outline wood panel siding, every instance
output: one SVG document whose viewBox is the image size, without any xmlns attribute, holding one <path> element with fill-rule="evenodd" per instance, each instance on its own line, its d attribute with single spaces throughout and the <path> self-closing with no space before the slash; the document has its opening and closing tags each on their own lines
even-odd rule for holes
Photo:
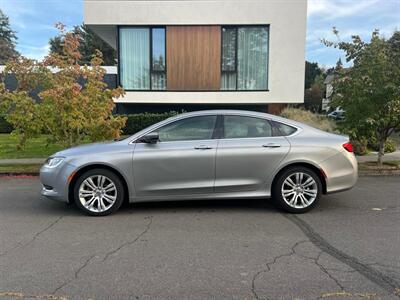
<svg viewBox="0 0 400 300">
<path fill-rule="evenodd" d="M 166 42 L 167 50 L 167 90 L 220 90 L 221 71 L 220 70 L 221 44 L 221 30 L 220 26 L 167 26 L 167 38 Z"/>
</svg>

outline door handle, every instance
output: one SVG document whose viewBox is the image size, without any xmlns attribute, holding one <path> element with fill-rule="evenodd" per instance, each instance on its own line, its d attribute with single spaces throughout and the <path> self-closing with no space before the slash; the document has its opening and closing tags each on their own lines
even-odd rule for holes
<svg viewBox="0 0 400 300">
<path fill-rule="evenodd" d="M 212 147 L 204 145 L 199 145 L 201 146 L 195 146 L 194 149 L 199 150 L 205 150 L 212 149 Z"/>
<path fill-rule="evenodd" d="M 276 143 L 270 143 L 262 145 L 263 147 L 268 148 L 277 148 L 281 147 L 281 145 Z"/>
</svg>

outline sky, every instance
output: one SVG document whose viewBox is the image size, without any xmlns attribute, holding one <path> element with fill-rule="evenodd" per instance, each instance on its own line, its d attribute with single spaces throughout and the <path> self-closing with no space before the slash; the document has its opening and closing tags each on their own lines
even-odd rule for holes
<svg viewBox="0 0 400 300">
<path fill-rule="evenodd" d="M 390 37 L 394 30 L 400 30 L 400 0 L 308 0 L 307 32 L 306 43 L 306 60 L 314 62 L 318 62 L 321 66 L 328 67 L 334 66 L 340 57 L 345 62 L 343 53 L 339 50 L 328 48 L 319 41 L 324 38 L 334 41 L 338 40 L 331 32 L 334 26 L 339 30 L 340 38 L 345 41 L 350 40 L 351 35 L 358 34 L 365 40 L 369 39 L 373 30 L 378 28 L 385 37 Z M 49 47 L 48 43 L 49 39 L 58 33 L 53 24 L 61 22 L 69 27 L 83 23 L 83 0 L 0 0 L 0 9 L 9 16 L 12 28 L 17 32 L 18 39 L 17 50 L 25 56 L 36 59 L 40 59 L 48 53 Z M 295 0 L 279 0 L 283 1 L 297 1 Z"/>
</svg>

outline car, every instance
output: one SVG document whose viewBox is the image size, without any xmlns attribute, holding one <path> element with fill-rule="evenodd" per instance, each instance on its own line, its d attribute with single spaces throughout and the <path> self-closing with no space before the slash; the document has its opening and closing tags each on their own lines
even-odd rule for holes
<svg viewBox="0 0 400 300">
<path fill-rule="evenodd" d="M 118 210 L 124 201 L 131 203 L 151 201 L 216 199 L 271 198 L 282 209 L 291 213 L 303 213 L 315 207 L 322 195 L 349 189 L 354 186 L 357 180 L 357 163 L 348 137 L 324 132 L 304 124 L 273 115 L 257 112 L 234 110 L 208 110 L 178 115 L 153 125 L 125 139 L 114 141 L 84 145 L 58 152 L 47 159 L 40 171 L 40 179 L 43 186 L 41 194 L 48 198 L 76 204 L 85 213 L 95 216 L 108 215 Z"/>
<path fill-rule="evenodd" d="M 327 115 L 328 117 L 333 119 L 336 120 L 341 121 L 345 119 L 345 111 L 341 110 L 337 110 L 333 111 Z"/>
</svg>

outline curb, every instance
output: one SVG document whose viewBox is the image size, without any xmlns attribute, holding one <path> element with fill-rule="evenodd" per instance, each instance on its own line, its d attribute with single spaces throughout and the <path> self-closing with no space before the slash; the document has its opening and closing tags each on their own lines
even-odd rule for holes
<svg viewBox="0 0 400 300">
<path fill-rule="evenodd" d="M 18 177 L 22 176 L 33 177 L 39 177 L 39 173 L 35 172 L 7 172 L 3 173 L 0 173 L 0 178 L 3 177 Z"/>
</svg>

